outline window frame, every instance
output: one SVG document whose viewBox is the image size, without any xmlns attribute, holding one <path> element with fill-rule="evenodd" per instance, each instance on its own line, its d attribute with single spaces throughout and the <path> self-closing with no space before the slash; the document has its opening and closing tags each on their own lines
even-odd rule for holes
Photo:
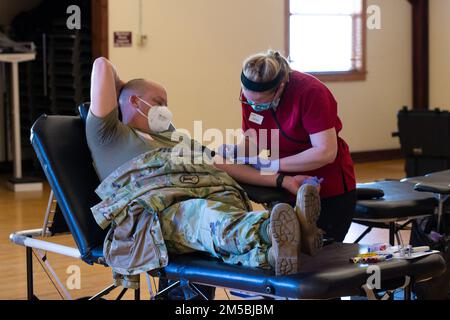
<svg viewBox="0 0 450 320">
<path fill-rule="evenodd" d="M 361 25 L 361 66 L 355 69 L 347 71 L 317 72 L 306 72 L 316 77 L 320 80 L 326 82 L 351 81 L 362 81 L 366 80 L 366 76 L 367 72 L 366 67 L 366 45 L 367 29 L 366 25 L 367 17 L 367 0 L 362 0 Z M 291 56 L 290 55 L 290 19 L 291 15 L 290 8 L 290 0 L 285 0 L 285 52 L 287 57 Z M 354 33 L 351 37 L 355 37 Z"/>
</svg>

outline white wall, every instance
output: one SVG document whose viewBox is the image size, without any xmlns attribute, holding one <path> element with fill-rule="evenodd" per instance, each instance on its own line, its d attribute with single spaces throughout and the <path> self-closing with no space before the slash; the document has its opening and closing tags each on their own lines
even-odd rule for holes
<svg viewBox="0 0 450 320">
<path fill-rule="evenodd" d="M 171 0 L 143 0 L 144 31 L 149 37 L 149 43 L 144 49 L 135 45 L 131 48 L 113 48 L 113 31 L 133 31 L 134 41 L 138 30 L 138 19 L 139 11 L 138 0 L 109 0 L 110 59 L 116 64 L 120 75 L 127 79 L 142 77 L 153 79 L 162 83 L 168 90 L 170 107 L 174 110 L 176 126 L 191 129 L 194 120 L 203 120 L 203 128 L 241 128 L 240 106 L 237 99 L 239 91 L 239 75 L 243 59 L 253 53 L 265 50 L 270 47 L 284 51 L 284 0 L 191 0 L 187 1 Z M 391 132 L 396 130 L 396 113 L 402 105 L 412 105 L 411 38 L 411 8 L 407 0 L 368 0 L 369 4 L 381 5 L 382 12 L 382 30 L 368 31 L 367 48 L 368 76 L 365 82 L 328 83 L 339 103 L 341 117 L 344 124 L 343 136 L 348 142 L 352 151 L 360 151 L 395 148 L 399 146 L 397 139 L 390 138 Z"/>
<path fill-rule="evenodd" d="M 430 105 L 433 109 L 438 107 L 442 109 L 450 110 L 450 0 L 432 0 L 430 3 Z"/>
<path fill-rule="evenodd" d="M 191 0 L 187 1 L 171 0 L 144 0 L 143 5 L 144 29 L 150 40 L 145 48 L 134 46 L 130 48 L 113 48 L 112 43 L 112 32 L 117 31 L 133 31 L 134 41 L 138 28 L 138 0 L 125 1 L 117 0 L 109 0 L 110 59 L 117 65 L 119 73 L 127 79 L 139 77 L 145 77 L 161 82 L 168 90 L 170 108 L 174 109 L 176 126 L 191 129 L 193 120 L 203 120 L 204 128 L 240 128 L 240 106 L 238 102 L 240 69 L 244 58 L 254 52 L 264 50 L 269 47 L 282 49 L 284 44 L 283 33 L 283 6 L 278 5 L 283 1 L 263 0 Z M 252 10 L 258 6 L 265 9 L 256 11 Z"/>
</svg>

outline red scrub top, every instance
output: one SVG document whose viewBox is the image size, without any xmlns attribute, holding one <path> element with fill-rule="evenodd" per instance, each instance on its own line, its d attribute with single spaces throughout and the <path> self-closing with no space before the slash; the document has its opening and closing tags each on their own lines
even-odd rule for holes
<svg viewBox="0 0 450 320">
<path fill-rule="evenodd" d="M 334 128 L 338 135 L 342 128 L 342 124 L 337 113 L 337 103 L 329 89 L 321 82 L 313 76 L 299 72 L 294 71 L 290 73 L 290 77 L 275 113 L 279 123 L 284 132 L 290 137 L 302 143 L 298 143 L 288 139 L 279 132 L 279 155 L 280 159 L 300 153 L 312 147 L 309 135 Z M 290 173 L 288 175 L 306 175 L 324 178 L 320 191 L 321 199 L 341 195 L 356 188 L 354 169 L 348 146 L 344 140 L 338 136 L 338 149 L 337 156 L 334 162 L 318 169 L 306 172 Z M 278 129 L 271 110 L 256 113 L 249 105 L 242 104 L 243 130 L 255 129 L 257 133 L 259 129 L 267 129 L 267 149 L 271 151 L 270 129 Z M 260 117 L 251 117 L 252 113 L 263 116 L 262 122 Z M 258 133 L 257 138 L 259 143 L 260 136 Z"/>
</svg>

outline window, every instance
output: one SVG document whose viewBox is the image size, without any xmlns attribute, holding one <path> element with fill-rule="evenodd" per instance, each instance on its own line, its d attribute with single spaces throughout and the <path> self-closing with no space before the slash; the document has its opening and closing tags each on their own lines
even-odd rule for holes
<svg viewBox="0 0 450 320">
<path fill-rule="evenodd" d="M 365 80 L 365 24 L 366 0 L 286 0 L 288 16 L 287 23 L 287 52 L 293 69 L 312 74 L 325 81 Z"/>
</svg>

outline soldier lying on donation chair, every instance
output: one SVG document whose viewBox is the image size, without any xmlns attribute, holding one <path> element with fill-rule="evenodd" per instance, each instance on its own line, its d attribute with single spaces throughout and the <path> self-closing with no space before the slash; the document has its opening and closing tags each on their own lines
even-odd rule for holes
<svg viewBox="0 0 450 320">
<path fill-rule="evenodd" d="M 184 155 L 174 152 L 180 142 L 172 140 L 171 123 L 172 114 L 167 107 L 167 95 L 163 87 L 151 81 L 138 79 L 125 83 L 120 80 L 112 64 L 104 58 L 99 58 L 93 63 L 91 104 L 86 121 L 86 135 L 96 171 L 102 182 L 96 191 L 102 201 L 91 209 L 97 223 L 103 228 L 111 227 L 105 240 L 104 253 L 107 264 L 112 267 L 116 284 L 131 288 L 136 287 L 140 273 L 164 267 L 168 262 L 168 253 L 181 254 L 196 251 L 206 252 L 228 263 L 252 267 L 273 268 L 277 276 L 298 273 L 300 251 L 314 256 L 322 246 L 322 231 L 315 226 L 320 213 L 319 182 L 306 176 L 284 177 L 282 183 L 277 182 L 277 175 L 264 175 L 250 166 L 237 164 L 222 164 L 224 159 L 208 162 L 202 161 L 204 154 L 192 152 L 188 164 Z M 242 183 L 264 186 L 280 186 L 297 196 L 295 209 L 287 204 L 276 204 L 271 210 L 253 211 L 247 195 L 235 180 Z M 118 120 L 120 107 L 122 121 Z"/>
</svg>

